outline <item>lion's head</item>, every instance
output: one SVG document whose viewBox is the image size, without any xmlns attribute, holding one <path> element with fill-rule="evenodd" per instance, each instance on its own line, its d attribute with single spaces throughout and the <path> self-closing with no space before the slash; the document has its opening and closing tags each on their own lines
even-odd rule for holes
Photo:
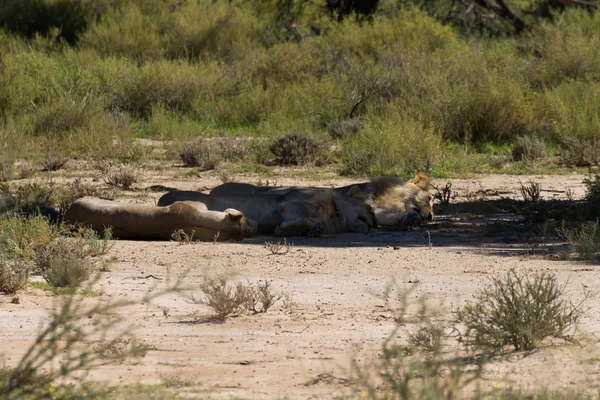
<svg viewBox="0 0 600 400">
<path fill-rule="evenodd" d="M 366 202 L 366 198 L 358 186 L 353 186 L 344 196 L 344 201 L 345 205 L 343 213 L 345 214 L 347 229 L 352 232 L 367 233 L 373 228 L 377 228 L 377 222 L 373 208 Z"/>
<path fill-rule="evenodd" d="M 429 192 L 430 180 L 424 173 L 420 172 L 408 182 L 403 182 L 395 178 L 382 177 L 374 178 L 372 181 L 377 187 L 378 196 L 373 200 L 373 205 L 378 208 L 399 213 L 403 213 L 412 210 L 418 213 L 424 221 L 431 221 L 433 218 L 433 197 Z"/>
</svg>

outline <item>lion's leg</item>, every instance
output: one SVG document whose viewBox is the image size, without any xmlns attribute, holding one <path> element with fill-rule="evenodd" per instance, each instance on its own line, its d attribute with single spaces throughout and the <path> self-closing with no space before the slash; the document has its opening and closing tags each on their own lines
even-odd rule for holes
<svg viewBox="0 0 600 400">
<path fill-rule="evenodd" d="M 379 225 L 384 226 L 397 226 L 401 227 L 416 226 L 423 224 L 423 219 L 419 213 L 414 210 L 410 210 L 406 212 L 402 213 L 395 212 L 387 210 L 379 209 L 375 209 L 375 216 Z"/>
<path fill-rule="evenodd" d="M 308 218 L 301 218 L 291 221 L 283 221 L 280 225 L 275 228 L 274 235 L 283 237 L 300 236 L 307 236 L 314 237 L 319 236 L 323 233 L 319 229 L 314 226 L 323 225 L 319 221 L 315 221 Z"/>
<path fill-rule="evenodd" d="M 279 211 L 283 221 L 275 230 L 275 234 L 279 236 L 301 236 L 318 237 L 322 235 L 327 229 L 326 223 L 314 218 L 309 218 L 310 212 L 306 207 L 306 205 L 299 202 L 290 202 L 280 205 Z"/>
</svg>

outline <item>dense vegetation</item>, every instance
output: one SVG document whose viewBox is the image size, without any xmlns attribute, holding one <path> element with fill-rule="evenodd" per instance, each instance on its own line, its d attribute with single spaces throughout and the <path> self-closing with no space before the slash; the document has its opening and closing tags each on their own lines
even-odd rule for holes
<svg viewBox="0 0 600 400">
<path fill-rule="evenodd" d="M 33 159 L 49 152 L 75 157 L 113 157 L 135 161 L 148 155 L 135 142 L 136 136 L 183 141 L 199 135 L 242 135 L 275 138 L 296 133 L 337 142 L 335 158 L 346 172 L 360 174 L 429 170 L 436 174 L 487 169 L 513 171 L 538 165 L 590 166 L 600 163 L 600 16 L 590 8 L 552 9 L 552 2 L 506 1 L 526 25 L 518 30 L 510 19 L 502 19 L 474 2 L 474 12 L 460 7 L 463 2 L 419 1 L 380 0 L 373 16 L 336 18 L 324 2 L 269 0 L 232 1 L 210 0 L 5 0 L 0 7 L 0 138 L 4 165 L 16 157 Z M 268 146 L 258 146 L 256 163 L 261 161 Z"/>
</svg>

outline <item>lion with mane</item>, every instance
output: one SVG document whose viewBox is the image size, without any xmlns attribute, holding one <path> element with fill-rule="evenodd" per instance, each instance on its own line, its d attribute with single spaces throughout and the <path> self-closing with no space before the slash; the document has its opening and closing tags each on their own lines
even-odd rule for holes
<svg viewBox="0 0 600 400">
<path fill-rule="evenodd" d="M 359 190 L 368 205 L 372 207 L 375 215 L 377 224 L 383 226 L 394 226 L 401 227 L 419 225 L 426 221 L 431 221 L 433 217 L 433 196 L 429 193 L 430 183 L 429 177 L 420 171 L 411 180 L 406 182 L 396 177 L 373 177 L 371 181 L 332 189 L 340 195 L 344 196 L 351 190 Z M 210 196 L 217 196 L 275 194 L 284 194 L 294 190 L 310 191 L 316 193 L 320 190 L 331 190 L 324 188 L 274 187 L 270 186 L 257 186 L 249 184 L 232 182 L 223 184 L 212 189 Z"/>
</svg>

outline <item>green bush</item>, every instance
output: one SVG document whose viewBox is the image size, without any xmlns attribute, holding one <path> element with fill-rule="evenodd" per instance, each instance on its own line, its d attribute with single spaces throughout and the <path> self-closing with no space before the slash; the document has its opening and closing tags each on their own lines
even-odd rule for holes
<svg viewBox="0 0 600 400">
<path fill-rule="evenodd" d="M 0 218 L 0 249 L 4 252 L 26 258 L 32 257 L 37 248 L 46 244 L 53 240 L 56 236 L 56 232 L 49 224 L 47 218 L 40 216 L 29 216 L 27 217 L 13 216 L 11 217 L 4 217 Z"/>
<path fill-rule="evenodd" d="M 574 9 L 555 16 L 554 21 L 535 24 L 532 31 L 525 40 L 525 48 L 534 55 L 531 61 L 531 79 L 533 83 L 542 87 L 550 87 L 555 86 L 565 81 L 578 80 L 597 76 L 600 71 L 600 55 L 597 44 L 600 37 L 600 19 L 596 13 L 589 13 L 582 9 Z"/>
<path fill-rule="evenodd" d="M 442 156 L 443 146 L 441 135 L 433 128 L 425 126 L 409 117 L 398 114 L 379 118 L 375 117 L 365 120 L 363 130 L 343 143 L 341 153 L 344 171 L 351 174 L 362 175 L 395 174 L 404 175 L 411 174 L 417 171 L 429 171 Z"/>
<path fill-rule="evenodd" d="M 124 75 L 122 81 L 117 85 L 114 101 L 112 106 L 118 109 L 128 111 L 139 117 L 148 118 L 154 105 L 161 104 L 167 109 L 179 112 L 184 112 L 192 110 L 193 100 L 208 88 L 208 83 L 204 81 L 204 75 L 198 67 L 183 61 L 158 61 L 143 64 L 139 69 L 131 71 L 128 75 Z"/>
</svg>

